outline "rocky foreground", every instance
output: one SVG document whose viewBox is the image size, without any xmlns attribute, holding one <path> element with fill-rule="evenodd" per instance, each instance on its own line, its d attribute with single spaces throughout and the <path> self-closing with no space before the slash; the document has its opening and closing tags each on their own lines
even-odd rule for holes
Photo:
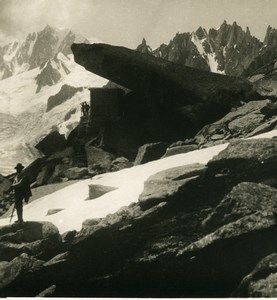
<svg viewBox="0 0 277 300">
<path fill-rule="evenodd" d="M 136 297 L 276 297 L 276 260 L 277 242 L 276 193 L 277 139 L 242 140 L 234 141 L 226 148 L 205 165 L 195 164 L 169 169 L 153 175 L 146 181 L 138 202 L 122 208 L 116 213 L 101 219 L 86 220 L 80 232 L 73 231 L 60 235 L 57 228 L 50 223 L 27 222 L 23 228 L 13 225 L 0 227 L 0 296 L 38 296 Z"/>
</svg>

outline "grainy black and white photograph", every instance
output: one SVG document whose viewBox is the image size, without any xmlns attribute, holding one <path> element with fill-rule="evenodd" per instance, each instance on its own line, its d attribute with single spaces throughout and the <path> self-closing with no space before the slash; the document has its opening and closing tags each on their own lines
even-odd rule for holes
<svg viewBox="0 0 277 300">
<path fill-rule="evenodd" d="M 0 0 L 0 297 L 149 298 L 219 298 L 277 297 L 277 0 Z"/>
</svg>

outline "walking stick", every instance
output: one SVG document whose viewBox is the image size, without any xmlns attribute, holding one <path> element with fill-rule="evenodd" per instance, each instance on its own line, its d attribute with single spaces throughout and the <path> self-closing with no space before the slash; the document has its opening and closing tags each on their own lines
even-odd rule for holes
<svg viewBox="0 0 277 300">
<path fill-rule="evenodd" d="M 11 216 L 10 218 L 10 222 L 8 223 L 11 223 L 15 209 L 15 204 L 14 204 Z"/>
</svg>

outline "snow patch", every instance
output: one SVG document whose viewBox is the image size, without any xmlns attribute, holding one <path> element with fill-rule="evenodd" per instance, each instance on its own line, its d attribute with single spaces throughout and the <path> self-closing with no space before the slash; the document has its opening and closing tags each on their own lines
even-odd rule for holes
<svg viewBox="0 0 277 300">
<path fill-rule="evenodd" d="M 4 61 L 7 62 L 11 62 L 14 57 L 15 57 L 16 53 L 20 46 L 20 44 L 16 42 L 14 42 L 10 44 L 8 49 L 3 57 Z M 14 49 L 15 44 L 17 44 L 15 48 Z"/>
<path fill-rule="evenodd" d="M 33 51 L 33 48 L 37 40 L 37 33 L 35 33 L 36 36 L 33 42 L 32 40 L 29 46 L 28 52 L 28 56 L 30 57 Z"/>
<path fill-rule="evenodd" d="M 199 40 L 195 33 L 193 34 L 192 35 L 192 41 L 195 45 L 198 51 L 207 62 L 210 67 L 211 72 L 222 74 L 226 74 L 224 73 L 226 72 L 218 70 L 218 64 L 216 60 L 215 55 L 214 53 L 206 53 L 203 46 L 203 42 L 207 41 L 205 37 L 203 40 Z"/>
</svg>

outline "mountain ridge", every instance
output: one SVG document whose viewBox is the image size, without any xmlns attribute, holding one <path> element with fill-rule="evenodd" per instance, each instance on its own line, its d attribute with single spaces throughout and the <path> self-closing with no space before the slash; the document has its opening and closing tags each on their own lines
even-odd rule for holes
<svg viewBox="0 0 277 300">
<path fill-rule="evenodd" d="M 245 76 L 250 75 L 251 68 L 251 64 L 268 49 L 272 49 L 276 48 L 277 42 L 277 30 L 269 26 L 263 42 L 251 34 L 249 27 L 244 30 L 235 22 L 228 24 L 225 20 L 218 29 L 211 28 L 207 30 L 201 26 L 194 32 L 177 33 L 167 44 L 163 43 L 153 51 L 144 38 L 142 42 L 136 49 L 141 52 L 151 54 L 157 57 L 163 58 L 173 62 L 201 69 L 233 76 Z M 262 62 L 270 62 L 265 57 Z M 274 50 L 272 56 L 277 56 L 277 54 Z M 255 65 L 262 66 L 257 62 Z"/>
</svg>

